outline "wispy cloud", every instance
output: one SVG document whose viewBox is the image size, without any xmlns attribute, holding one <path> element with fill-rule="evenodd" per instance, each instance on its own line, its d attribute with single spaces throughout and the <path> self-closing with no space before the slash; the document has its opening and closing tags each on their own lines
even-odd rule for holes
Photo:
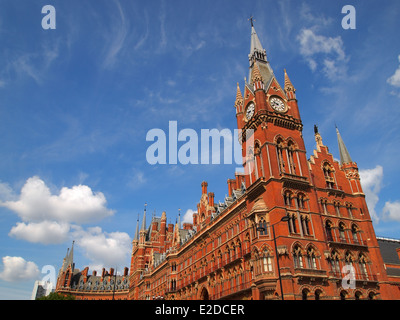
<svg viewBox="0 0 400 320">
<path fill-rule="evenodd" d="M 315 72 L 320 64 L 324 73 L 331 81 L 345 76 L 347 72 L 346 62 L 348 61 L 345 54 L 343 41 L 340 36 L 336 37 L 329 37 L 317 34 L 311 29 L 302 29 L 297 38 L 300 45 L 300 52 L 308 63 L 311 70 Z"/>
<path fill-rule="evenodd" d="M 109 68 L 113 67 L 121 50 L 123 49 L 127 35 L 129 31 L 129 21 L 126 17 L 118 0 L 115 0 L 114 3 L 116 4 L 118 11 L 118 16 L 114 20 L 113 26 L 111 30 L 108 34 L 106 53 L 103 62 L 103 68 Z M 119 21 L 119 23 L 116 22 Z"/>
</svg>

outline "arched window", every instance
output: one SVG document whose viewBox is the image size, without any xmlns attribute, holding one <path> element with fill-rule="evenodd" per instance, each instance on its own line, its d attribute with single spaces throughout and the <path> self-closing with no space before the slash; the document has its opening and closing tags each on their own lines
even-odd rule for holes
<svg viewBox="0 0 400 320">
<path fill-rule="evenodd" d="M 326 221 L 325 225 L 325 229 L 327 238 L 327 241 L 333 241 L 332 228 L 332 222 L 330 221 Z"/>
<path fill-rule="evenodd" d="M 354 223 L 351 228 L 352 239 L 353 243 L 357 244 L 361 243 L 360 242 L 358 238 L 358 234 L 359 230 L 357 226 Z"/>
<path fill-rule="evenodd" d="M 301 216 L 301 220 L 303 231 L 305 235 L 310 235 L 309 221 L 309 217 L 306 215 L 302 214 Z"/>
<path fill-rule="evenodd" d="M 315 292 L 315 300 L 320 300 L 320 299 L 322 292 L 321 290 L 317 289 Z"/>
<path fill-rule="evenodd" d="M 257 231 L 258 229 L 260 235 L 265 235 L 269 234 L 267 232 L 267 224 L 265 220 L 263 219 L 265 218 L 261 218 L 259 221 L 257 228 Z"/>
<path fill-rule="evenodd" d="M 367 260 L 364 254 L 360 254 L 358 264 L 359 262 L 359 267 L 361 275 L 364 281 L 365 280 L 369 280 L 367 269 Z"/>
<path fill-rule="evenodd" d="M 304 194 L 300 193 L 297 196 L 297 205 L 298 209 L 305 209 L 304 200 L 305 197 Z"/>
<path fill-rule="evenodd" d="M 294 213 L 288 213 L 289 220 L 288 221 L 288 225 L 290 233 L 297 233 L 296 222 L 296 217 Z"/>
<path fill-rule="evenodd" d="M 292 193 L 289 191 L 285 191 L 284 194 L 284 202 L 287 207 L 292 207 Z"/>
<path fill-rule="evenodd" d="M 294 265 L 295 268 L 303 268 L 303 259 L 301 249 L 299 246 L 295 246 L 293 251 Z"/>
<path fill-rule="evenodd" d="M 294 160 L 294 153 L 295 147 L 293 142 L 291 141 L 288 142 L 287 152 L 289 168 L 290 173 L 292 174 L 296 174 L 296 166 Z"/>
<path fill-rule="evenodd" d="M 346 242 L 345 230 L 345 226 L 343 222 L 340 222 L 339 225 L 339 236 L 340 242 Z"/>
<path fill-rule="evenodd" d="M 269 251 L 266 249 L 264 249 L 263 256 L 263 271 L 266 272 L 272 272 L 272 258 Z"/>
<path fill-rule="evenodd" d="M 307 258 L 308 268 L 313 269 L 317 269 L 317 267 L 315 251 L 311 246 L 307 251 Z"/>
<path fill-rule="evenodd" d="M 278 139 L 277 142 L 276 148 L 277 154 L 278 166 L 281 174 L 285 172 L 285 164 L 283 156 L 283 151 L 284 145 L 282 139 Z"/>
<path fill-rule="evenodd" d="M 339 276 L 341 275 L 341 271 L 339 263 L 339 254 L 335 251 L 333 251 L 331 255 L 329 260 L 333 274 Z"/>
<path fill-rule="evenodd" d="M 302 300 L 307 300 L 309 292 L 309 290 L 307 289 L 303 289 L 302 292 Z"/>
<path fill-rule="evenodd" d="M 327 188 L 334 188 L 335 182 L 333 173 L 334 171 L 332 166 L 327 162 L 323 165 L 323 170 Z"/>
</svg>

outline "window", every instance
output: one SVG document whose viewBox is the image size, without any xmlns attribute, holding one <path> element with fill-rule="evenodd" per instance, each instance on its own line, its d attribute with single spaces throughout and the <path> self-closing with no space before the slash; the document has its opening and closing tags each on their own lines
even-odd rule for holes
<svg viewBox="0 0 400 320">
<path fill-rule="evenodd" d="M 332 230 L 332 223 L 329 221 L 327 221 L 325 225 L 325 229 L 327 238 L 327 241 L 333 241 Z"/>
<path fill-rule="evenodd" d="M 264 250 L 263 259 L 263 268 L 264 272 L 272 272 L 272 259 L 268 250 L 266 249 Z"/>
<path fill-rule="evenodd" d="M 334 188 L 334 177 L 333 173 L 334 171 L 332 167 L 329 163 L 325 163 L 323 166 L 323 170 L 326 182 L 326 186 L 331 189 Z"/>
<path fill-rule="evenodd" d="M 340 210 L 340 203 L 338 202 L 334 202 L 335 212 L 337 216 L 341 217 Z"/>
<path fill-rule="evenodd" d="M 292 141 L 289 141 L 288 143 L 287 154 L 288 156 L 289 170 L 291 174 L 296 174 L 296 167 L 294 161 L 294 149 L 295 149 L 294 145 Z"/>
<path fill-rule="evenodd" d="M 359 268 L 362 276 L 364 280 L 368 280 L 368 275 L 366 262 L 366 258 L 362 253 L 359 258 Z"/>
<path fill-rule="evenodd" d="M 348 214 L 349 217 L 352 218 L 353 218 L 352 211 L 352 206 L 351 204 L 347 204 L 346 206 Z"/>
<path fill-rule="evenodd" d="M 300 194 L 297 195 L 297 203 L 298 209 L 305 209 L 304 204 L 304 195 L 300 193 Z"/>
<path fill-rule="evenodd" d="M 303 268 L 303 260 L 301 250 L 302 249 L 298 246 L 296 246 L 293 251 L 294 265 L 295 268 Z"/>
<path fill-rule="evenodd" d="M 307 256 L 308 268 L 313 269 L 317 269 L 316 259 L 315 252 L 313 248 L 309 248 L 307 251 Z"/>
<path fill-rule="evenodd" d="M 293 213 L 289 213 L 288 216 L 289 217 L 288 224 L 289 229 L 290 233 L 297 233 L 296 223 L 295 219 L 296 221 L 295 214 Z"/>
<path fill-rule="evenodd" d="M 353 243 L 357 244 L 359 243 L 358 234 L 357 236 L 358 231 L 358 227 L 357 229 L 356 225 L 353 224 L 351 228 L 352 237 L 353 239 Z"/>
<path fill-rule="evenodd" d="M 306 235 L 310 235 L 309 222 L 309 217 L 305 215 L 302 215 L 301 218 L 302 225 L 304 234 Z"/>
<path fill-rule="evenodd" d="M 260 235 L 267 235 L 267 226 L 266 221 L 262 218 L 261 218 L 258 224 L 257 230 L 258 230 Z"/>
<path fill-rule="evenodd" d="M 291 192 L 288 192 L 288 191 L 284 193 L 284 200 L 285 206 L 290 207 L 292 207 L 292 196 Z"/>
<path fill-rule="evenodd" d="M 341 273 L 339 262 L 339 256 L 337 252 L 335 251 L 331 254 L 329 262 L 330 262 L 331 267 L 332 271 L 335 275 L 340 275 Z"/>
<path fill-rule="evenodd" d="M 345 231 L 345 226 L 342 222 L 340 223 L 339 224 L 339 237 L 341 242 L 346 242 Z"/>
<path fill-rule="evenodd" d="M 284 173 L 285 171 L 285 165 L 283 157 L 283 142 L 280 138 L 277 142 L 276 148 L 277 152 L 278 165 L 280 170 L 280 173 Z"/>
</svg>

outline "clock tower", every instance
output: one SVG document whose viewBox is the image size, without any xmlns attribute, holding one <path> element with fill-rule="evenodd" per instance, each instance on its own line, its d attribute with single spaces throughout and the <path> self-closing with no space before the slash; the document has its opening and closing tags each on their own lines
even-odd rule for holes
<svg viewBox="0 0 400 320">
<path fill-rule="evenodd" d="M 242 139 L 243 154 L 251 155 L 244 158 L 244 165 L 247 185 L 251 185 L 260 179 L 271 182 L 281 178 L 292 179 L 301 184 L 307 184 L 309 180 L 306 155 L 302 133 L 303 126 L 301 121 L 296 98 L 295 89 L 288 76 L 285 69 L 284 74 L 284 88 L 280 85 L 276 78 L 267 58 L 266 51 L 262 46 L 251 20 L 251 42 L 249 58 L 249 79 L 245 80 L 243 96 L 238 83 L 235 106 L 238 128 L 243 130 Z M 246 129 L 253 129 L 253 135 L 251 140 L 248 132 L 246 139 Z"/>
</svg>

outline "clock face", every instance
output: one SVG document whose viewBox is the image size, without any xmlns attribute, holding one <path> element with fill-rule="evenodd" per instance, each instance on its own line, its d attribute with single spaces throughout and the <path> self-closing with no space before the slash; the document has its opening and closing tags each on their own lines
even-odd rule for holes
<svg viewBox="0 0 400 320">
<path fill-rule="evenodd" d="M 282 99 L 281 99 L 277 97 L 272 97 L 270 100 L 270 104 L 273 109 L 279 112 L 284 112 L 286 109 L 286 107 Z"/>
<path fill-rule="evenodd" d="M 249 120 L 254 114 L 255 107 L 254 103 L 251 102 L 247 107 L 246 110 L 246 119 Z"/>
</svg>

